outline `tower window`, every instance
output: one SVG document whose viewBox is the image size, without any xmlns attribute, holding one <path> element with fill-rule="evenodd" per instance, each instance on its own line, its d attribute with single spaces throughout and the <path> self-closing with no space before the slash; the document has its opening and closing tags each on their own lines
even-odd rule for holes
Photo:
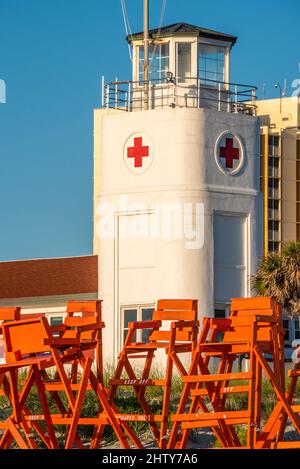
<svg viewBox="0 0 300 469">
<path fill-rule="evenodd" d="M 139 321 L 151 320 L 154 309 L 153 305 L 140 305 L 136 306 L 121 307 L 121 312 L 123 324 L 123 344 L 126 338 L 129 328 L 129 323 Z M 149 336 L 150 330 L 148 329 L 136 330 L 133 341 L 142 342 L 147 341 Z"/>
<path fill-rule="evenodd" d="M 214 86 L 218 83 L 215 82 L 224 82 L 225 76 L 225 51 L 224 47 L 221 47 L 212 45 L 200 44 L 199 47 L 198 74 L 201 81 L 209 85 Z"/>
<path fill-rule="evenodd" d="M 164 82 L 166 77 L 166 73 L 169 69 L 169 42 L 164 44 L 155 44 L 149 45 L 149 80 L 154 82 L 154 84 Z M 144 52 L 144 47 L 140 45 L 139 50 L 139 82 L 143 82 L 143 74 Z"/>
<path fill-rule="evenodd" d="M 180 83 L 188 81 L 188 78 L 192 77 L 191 76 L 191 43 L 177 43 L 177 74 L 178 82 Z"/>
</svg>

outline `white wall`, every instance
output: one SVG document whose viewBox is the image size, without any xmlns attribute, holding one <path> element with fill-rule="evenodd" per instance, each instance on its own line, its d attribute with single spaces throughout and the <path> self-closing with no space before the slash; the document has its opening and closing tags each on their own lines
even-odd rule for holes
<svg viewBox="0 0 300 469">
<path fill-rule="evenodd" d="M 143 211 L 117 208 L 114 217 L 117 239 L 101 239 L 99 245 L 99 295 L 103 300 L 104 319 L 107 326 L 104 336 L 104 352 L 106 360 L 111 361 L 121 348 L 120 305 L 155 302 L 159 298 L 197 298 L 199 302 L 199 315 L 214 315 L 214 215 L 219 212 L 247 217 L 248 252 L 246 262 L 248 276 L 255 269 L 258 256 L 262 254 L 262 241 L 260 232 L 259 159 L 259 131 L 257 119 L 253 117 L 201 109 L 166 109 L 159 110 L 104 115 L 102 122 L 102 170 L 101 191 L 97 202 L 113 202 L 117 207 L 119 194 L 127 194 L 129 204 L 143 202 L 146 207 Z M 154 203 L 204 203 L 204 245 L 202 249 L 186 250 L 186 240 L 177 238 L 149 240 L 119 240 L 118 235 L 118 225 L 120 217 L 153 214 L 152 205 Z M 238 174 L 231 176 L 222 173 L 217 166 L 214 156 L 214 146 L 217 138 L 223 130 L 235 131 L 240 137 L 244 146 L 245 157 L 244 166 Z M 146 172 L 138 175 L 128 170 L 123 160 L 124 145 L 128 137 L 135 132 L 145 133 L 152 142 L 154 158 L 152 165 Z"/>
</svg>

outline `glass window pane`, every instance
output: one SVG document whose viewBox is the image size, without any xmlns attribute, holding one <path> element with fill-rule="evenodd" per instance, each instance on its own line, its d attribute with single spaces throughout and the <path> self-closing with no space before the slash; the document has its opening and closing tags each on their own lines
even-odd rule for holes
<svg viewBox="0 0 300 469">
<path fill-rule="evenodd" d="M 137 321 L 137 309 L 125 309 L 124 312 L 124 328 L 128 328 L 128 324 L 129 322 L 133 322 Z"/>
<path fill-rule="evenodd" d="M 127 336 L 128 332 L 128 329 L 124 329 L 123 337 L 123 341 L 124 343 Z M 133 337 L 132 342 L 136 342 L 136 330 L 133 335 Z"/>
<path fill-rule="evenodd" d="M 61 316 L 57 316 L 55 317 L 51 317 L 50 320 L 50 324 L 51 326 L 55 326 L 59 325 L 63 323 L 63 317 Z"/>
<path fill-rule="evenodd" d="M 152 317 L 154 309 L 152 308 L 142 308 L 142 318 L 143 322 L 145 320 L 152 320 Z"/>
<path fill-rule="evenodd" d="M 167 42 L 166 44 L 154 45 L 149 45 L 149 80 L 156 82 L 164 81 L 166 77 L 166 73 L 169 69 L 169 45 Z M 143 72 L 144 54 L 144 50 L 143 46 L 139 46 L 139 81 L 143 81 Z"/>
<path fill-rule="evenodd" d="M 218 46 L 199 44 L 199 68 L 198 72 L 199 78 L 205 83 L 214 86 L 218 83 L 213 82 L 224 81 L 225 76 L 224 72 L 225 56 L 225 49 L 222 47 L 216 47 Z"/>
<path fill-rule="evenodd" d="M 225 309 L 216 309 L 215 308 L 214 313 L 215 318 L 225 318 L 226 314 L 226 313 Z"/>
<path fill-rule="evenodd" d="M 154 308 L 148 307 L 144 307 L 146 308 L 141 308 L 141 316 L 143 321 L 148 320 L 152 320 Z M 143 330 L 142 331 L 141 338 L 142 342 L 148 342 L 149 340 L 149 336 L 151 332 L 151 329 L 145 329 Z"/>
<path fill-rule="evenodd" d="M 191 43 L 178 43 L 177 46 L 177 61 L 178 65 L 177 70 L 178 82 L 186 82 L 188 77 L 189 79 L 191 76 Z"/>
<path fill-rule="evenodd" d="M 152 329 L 146 329 L 142 330 L 142 342 L 147 342 L 149 341 L 149 337 L 151 330 Z"/>
<path fill-rule="evenodd" d="M 283 322 L 284 334 L 284 339 L 285 341 L 289 341 L 290 340 L 289 327 L 289 320 L 285 320 L 284 318 Z"/>
<path fill-rule="evenodd" d="M 300 160 L 297 160 L 296 163 L 296 178 L 299 182 L 300 180 Z"/>
</svg>

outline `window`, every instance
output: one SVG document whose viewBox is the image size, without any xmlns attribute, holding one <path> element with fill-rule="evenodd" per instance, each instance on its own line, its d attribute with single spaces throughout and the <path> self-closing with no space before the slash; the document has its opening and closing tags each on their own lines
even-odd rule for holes
<svg viewBox="0 0 300 469">
<path fill-rule="evenodd" d="M 149 45 L 149 80 L 158 83 L 164 82 L 166 77 L 166 73 L 169 69 L 169 43 Z M 143 74 L 144 52 L 144 47 L 140 45 L 139 50 L 139 82 L 143 82 Z"/>
<path fill-rule="evenodd" d="M 288 319 L 283 319 L 284 337 L 285 344 L 290 342 L 290 320 Z"/>
<path fill-rule="evenodd" d="M 269 220 L 268 223 L 268 229 L 274 231 L 279 231 L 279 221 L 275 220 Z"/>
<path fill-rule="evenodd" d="M 191 77 L 191 43 L 177 43 L 177 78 L 179 83 L 187 82 L 188 80 L 187 79 Z"/>
<path fill-rule="evenodd" d="M 215 309 L 214 312 L 214 317 L 217 318 L 225 318 L 226 313 L 225 309 Z"/>
<path fill-rule="evenodd" d="M 300 339 L 300 327 L 299 318 L 294 318 L 294 339 Z"/>
<path fill-rule="evenodd" d="M 273 199 L 268 199 L 268 207 L 269 209 L 273 209 L 278 210 L 279 208 L 279 200 Z"/>
<path fill-rule="evenodd" d="M 217 84 L 214 82 L 224 82 L 225 78 L 225 51 L 224 47 L 222 47 L 211 45 L 201 44 L 199 45 L 198 74 L 199 78 L 205 83 L 214 86 Z"/>
<path fill-rule="evenodd" d="M 225 303 L 226 304 L 216 304 L 215 307 L 214 312 L 214 316 L 215 318 L 222 319 L 228 317 L 230 309 L 230 305 Z M 224 334 L 223 332 L 218 332 L 215 339 L 217 342 L 221 342 L 223 340 Z"/>
<path fill-rule="evenodd" d="M 296 207 L 296 221 L 299 222 L 300 222 L 300 202 L 297 202 Z"/>
<path fill-rule="evenodd" d="M 269 241 L 268 244 L 268 250 L 271 252 L 278 252 L 279 250 L 279 242 L 273 241 Z"/>
<path fill-rule="evenodd" d="M 64 319 L 63 320 L 63 316 L 50 316 L 50 326 L 55 327 L 53 326 L 58 326 L 62 324 Z M 53 333 L 54 337 L 59 337 L 59 333 L 58 331 Z"/>
<path fill-rule="evenodd" d="M 268 143 L 269 147 L 268 152 L 269 156 L 274 156 L 278 157 L 279 155 L 279 136 L 273 135 L 269 135 L 268 139 Z"/>
<path fill-rule="evenodd" d="M 296 160 L 296 180 L 299 180 L 300 182 L 300 160 Z"/>
<path fill-rule="evenodd" d="M 61 316 L 54 316 L 50 317 L 50 325 L 53 326 L 57 326 L 63 323 L 63 317 Z"/>
<path fill-rule="evenodd" d="M 128 331 L 130 322 L 151 320 L 154 309 L 153 305 L 143 305 L 139 306 L 127 307 L 122 307 L 121 311 L 123 323 L 123 342 L 124 344 Z M 136 330 L 133 340 L 139 342 L 143 342 L 147 341 L 149 336 L 150 331 L 151 330 L 147 329 L 142 330 Z"/>
<path fill-rule="evenodd" d="M 279 187 L 279 180 L 277 179 L 270 178 L 268 181 L 268 186 L 269 188 L 273 188 L 278 189 Z"/>
<path fill-rule="evenodd" d="M 214 317 L 217 318 L 224 318 L 229 316 L 230 310 L 230 303 L 216 303 L 215 306 L 214 313 Z"/>
</svg>

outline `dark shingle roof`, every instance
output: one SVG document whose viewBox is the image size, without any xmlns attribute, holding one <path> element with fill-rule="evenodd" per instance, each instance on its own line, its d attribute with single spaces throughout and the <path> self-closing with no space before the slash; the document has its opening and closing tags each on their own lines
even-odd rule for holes
<svg viewBox="0 0 300 469">
<path fill-rule="evenodd" d="M 160 29 L 156 28 L 149 31 L 149 35 L 151 39 L 157 38 L 158 32 L 160 38 L 166 37 L 170 37 L 176 35 L 195 35 L 199 37 L 203 37 L 225 41 L 231 42 L 232 46 L 237 41 L 237 37 L 224 33 L 185 23 L 177 23 L 171 25 L 165 26 Z M 133 40 L 138 40 L 143 39 L 143 32 L 139 32 L 132 35 L 128 35 L 126 39 L 129 43 Z"/>
<path fill-rule="evenodd" d="M 98 290 L 98 256 L 94 255 L 86 256 L 59 258 L 42 259 L 0 262 L 0 298 L 13 298 L 28 297 L 90 293 L 96 293 Z"/>
</svg>

